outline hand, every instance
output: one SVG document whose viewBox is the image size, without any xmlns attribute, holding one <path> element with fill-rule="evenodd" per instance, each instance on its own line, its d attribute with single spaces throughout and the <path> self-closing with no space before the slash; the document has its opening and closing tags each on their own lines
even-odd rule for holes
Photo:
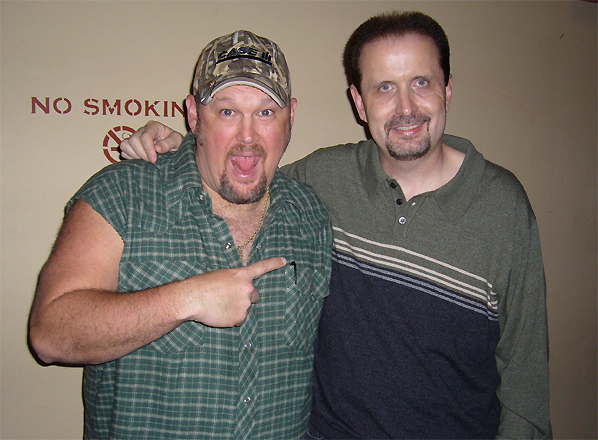
<svg viewBox="0 0 598 440">
<path fill-rule="evenodd" d="M 265 274 L 284 266 L 287 261 L 283 258 L 266 259 L 245 267 L 234 269 L 224 269 L 202 274 L 186 280 L 191 290 L 189 297 L 192 301 L 190 307 L 195 310 L 187 320 L 194 320 L 213 327 L 229 327 L 242 325 L 245 321 L 250 306 L 259 300 L 259 293 L 252 282 Z"/>
<path fill-rule="evenodd" d="M 121 142 L 120 146 L 122 157 L 126 159 L 142 159 L 150 162 L 155 163 L 157 159 L 157 153 L 165 153 L 171 150 L 176 151 L 181 143 L 183 138 L 181 134 L 162 124 L 156 121 L 150 121 L 148 124 L 140 128 L 130 137 Z"/>
</svg>

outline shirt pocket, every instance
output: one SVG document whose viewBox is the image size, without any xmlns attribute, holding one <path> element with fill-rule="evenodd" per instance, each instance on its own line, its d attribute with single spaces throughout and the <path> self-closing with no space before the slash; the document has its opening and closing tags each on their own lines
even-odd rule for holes
<svg viewBox="0 0 598 440">
<path fill-rule="evenodd" d="M 190 278 L 209 271 L 204 265 L 196 261 L 174 259 L 170 260 L 158 260 L 142 261 L 128 260 L 120 263 L 120 292 L 130 292 L 143 290 Z M 176 353 L 192 347 L 203 345 L 206 330 L 205 325 L 190 321 L 182 324 L 146 346 L 162 353 Z"/>
<path fill-rule="evenodd" d="M 152 348 L 161 353 L 177 353 L 189 348 L 201 346 L 204 342 L 204 338 L 205 326 L 199 323 L 190 321 L 182 324 L 160 338 L 149 344 L 148 348 Z"/>
<path fill-rule="evenodd" d="M 325 275 L 307 265 L 302 265 L 293 261 L 285 267 L 286 289 L 285 309 L 284 313 L 285 345 L 300 350 L 312 350 L 321 313 L 323 302 L 328 293 L 328 288 Z"/>
</svg>

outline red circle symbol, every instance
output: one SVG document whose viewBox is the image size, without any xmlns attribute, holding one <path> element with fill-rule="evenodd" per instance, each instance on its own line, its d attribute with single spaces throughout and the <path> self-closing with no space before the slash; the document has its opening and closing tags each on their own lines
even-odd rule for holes
<svg viewBox="0 0 598 440">
<path fill-rule="evenodd" d="M 120 161 L 119 144 L 120 146 L 121 141 L 128 137 L 136 131 L 132 128 L 127 126 L 117 126 L 109 130 L 105 137 L 103 142 L 104 152 L 105 155 L 108 160 L 113 163 Z M 113 157 L 113 153 L 116 153 L 116 158 Z"/>
</svg>

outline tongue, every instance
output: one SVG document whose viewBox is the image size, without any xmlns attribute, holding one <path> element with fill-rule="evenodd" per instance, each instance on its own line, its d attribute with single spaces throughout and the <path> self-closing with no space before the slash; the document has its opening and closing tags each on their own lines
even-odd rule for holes
<svg viewBox="0 0 598 440">
<path fill-rule="evenodd" d="M 242 172 L 247 172 L 257 165 L 259 161 L 259 156 L 248 156 L 250 157 L 242 156 L 232 156 L 231 161 L 232 165 L 237 169 Z"/>
</svg>

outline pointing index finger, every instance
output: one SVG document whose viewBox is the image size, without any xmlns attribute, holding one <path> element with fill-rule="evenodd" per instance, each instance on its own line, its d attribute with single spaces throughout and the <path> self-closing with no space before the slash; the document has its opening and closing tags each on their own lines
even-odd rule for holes
<svg viewBox="0 0 598 440">
<path fill-rule="evenodd" d="M 252 278 L 254 280 L 272 271 L 280 268 L 286 265 L 286 259 L 278 257 L 260 261 L 248 266 L 245 268 L 247 272 Z"/>
</svg>

